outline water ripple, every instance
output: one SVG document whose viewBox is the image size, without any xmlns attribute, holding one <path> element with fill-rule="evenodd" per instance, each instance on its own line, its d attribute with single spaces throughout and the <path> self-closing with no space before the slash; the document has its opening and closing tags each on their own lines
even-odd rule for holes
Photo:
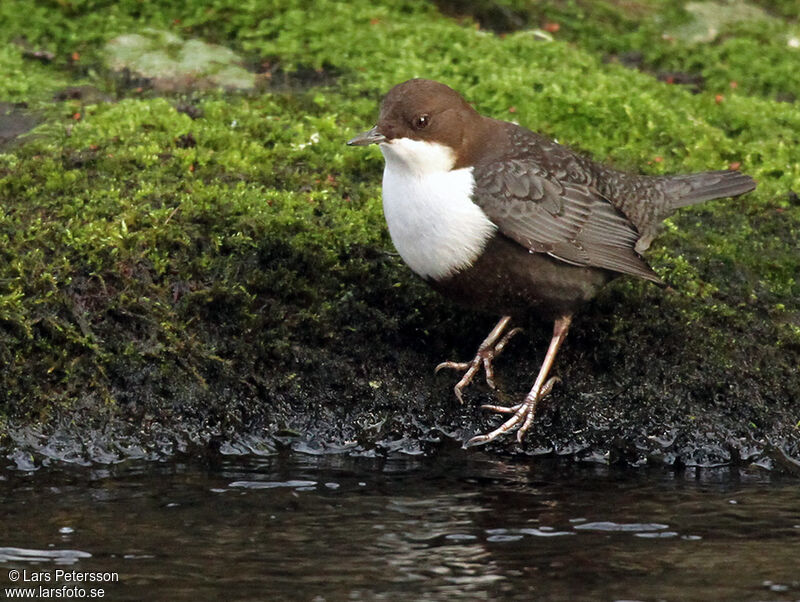
<svg viewBox="0 0 800 602">
<path fill-rule="evenodd" d="M 27 562 L 36 563 L 52 561 L 56 564 L 73 564 L 80 559 L 89 558 L 93 555 L 89 553 L 77 550 L 44 550 L 9 547 L 0 547 L 0 562 Z"/>
<path fill-rule="evenodd" d="M 588 531 L 620 532 L 647 533 L 667 529 L 670 525 L 655 523 L 619 523 L 608 521 L 599 521 L 597 522 L 590 522 L 574 525 L 573 529 L 577 530 Z"/>
<path fill-rule="evenodd" d="M 303 480 L 289 480 L 287 481 L 236 481 L 229 484 L 228 486 L 234 488 L 259 489 L 290 488 L 312 488 L 317 485 L 317 481 Z"/>
</svg>

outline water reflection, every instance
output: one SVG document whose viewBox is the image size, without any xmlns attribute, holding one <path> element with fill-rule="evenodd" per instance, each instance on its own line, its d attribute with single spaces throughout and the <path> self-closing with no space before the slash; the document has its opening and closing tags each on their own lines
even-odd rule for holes
<svg viewBox="0 0 800 602">
<path fill-rule="evenodd" d="M 83 469 L 41 471 L 30 479 L 10 472 L 0 486 L 4 519 L 0 524 L 0 582 L 13 569 L 36 566 L 45 571 L 58 562 L 69 562 L 79 571 L 118 571 L 121 582 L 108 585 L 108 600 L 166 599 L 338 600 L 723 599 L 787 600 L 800 598 L 800 489 L 795 482 L 733 472 L 683 473 L 614 470 L 604 467 L 502 461 L 480 453 L 447 450 L 434 457 L 383 459 L 279 454 L 257 458 L 228 457 L 213 463 L 138 464 L 95 472 Z"/>
<path fill-rule="evenodd" d="M 59 565 L 67 565 L 76 563 L 79 559 L 86 558 L 90 558 L 91 554 L 77 550 L 62 550 L 58 549 L 46 550 L 29 549 L 10 547 L 0 548 L 0 563 L 28 563 L 37 564 L 49 562 Z"/>
</svg>

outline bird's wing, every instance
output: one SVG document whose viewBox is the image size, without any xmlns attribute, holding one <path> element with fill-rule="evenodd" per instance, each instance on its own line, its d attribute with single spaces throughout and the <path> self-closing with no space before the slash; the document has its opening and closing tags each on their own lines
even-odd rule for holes
<svg viewBox="0 0 800 602">
<path fill-rule="evenodd" d="M 505 235 L 534 252 L 546 253 L 569 264 L 606 269 L 636 276 L 660 283 L 660 279 L 633 249 L 640 235 L 629 220 L 593 187 L 585 184 L 560 181 L 535 161 L 523 159 L 510 159 L 476 167 L 473 173 L 476 181 L 474 200 Z"/>
</svg>

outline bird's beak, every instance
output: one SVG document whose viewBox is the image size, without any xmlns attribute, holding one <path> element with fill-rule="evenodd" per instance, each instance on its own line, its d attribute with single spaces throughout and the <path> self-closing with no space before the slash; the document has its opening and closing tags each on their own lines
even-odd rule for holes
<svg viewBox="0 0 800 602">
<path fill-rule="evenodd" d="M 376 125 L 375 127 L 358 135 L 347 142 L 347 145 L 352 146 L 364 146 L 372 144 L 379 144 L 386 141 L 386 137 L 378 131 L 378 126 Z"/>
</svg>

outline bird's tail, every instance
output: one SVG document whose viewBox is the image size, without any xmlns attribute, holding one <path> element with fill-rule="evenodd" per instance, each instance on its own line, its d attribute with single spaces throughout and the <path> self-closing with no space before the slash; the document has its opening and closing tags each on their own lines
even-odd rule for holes
<svg viewBox="0 0 800 602">
<path fill-rule="evenodd" d="M 693 174 L 667 177 L 664 188 L 667 198 L 671 200 L 670 212 L 679 208 L 718 198 L 734 197 L 752 191 L 756 186 L 756 182 L 749 176 L 733 170 L 722 170 Z"/>
<path fill-rule="evenodd" d="M 658 177 L 658 185 L 664 195 L 665 203 L 661 204 L 652 215 L 646 217 L 643 223 L 636 224 L 641 234 L 634 249 L 639 253 L 643 253 L 657 234 L 660 222 L 680 208 L 718 198 L 733 197 L 752 191 L 756 187 L 756 183 L 751 177 L 734 170 L 721 170 L 685 175 Z"/>
</svg>

